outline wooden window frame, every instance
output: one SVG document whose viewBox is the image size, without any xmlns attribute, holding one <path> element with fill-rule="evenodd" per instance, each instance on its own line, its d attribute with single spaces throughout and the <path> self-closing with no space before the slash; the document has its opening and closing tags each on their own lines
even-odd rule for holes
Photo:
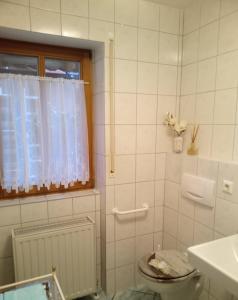
<svg viewBox="0 0 238 300">
<path fill-rule="evenodd" d="M 38 57 L 38 76 L 45 76 L 45 58 L 79 61 L 80 63 L 80 69 L 81 79 L 90 84 L 85 84 L 86 107 L 87 113 L 88 136 L 89 146 L 89 162 L 90 176 L 89 181 L 84 184 L 77 182 L 71 187 L 65 188 L 64 186 L 56 187 L 53 183 L 48 191 L 47 187 L 43 187 L 38 190 L 35 186 L 28 192 L 19 191 L 17 194 L 15 191 L 8 192 L 0 187 L 0 200 L 9 199 L 9 198 L 26 197 L 56 193 L 61 193 L 92 188 L 94 188 L 94 178 L 93 155 L 93 141 L 92 98 L 91 70 L 92 66 L 92 56 L 90 50 L 49 45 L 47 44 L 41 44 L 19 41 L 4 39 L 0 39 L 0 53 L 21 55 Z"/>
</svg>

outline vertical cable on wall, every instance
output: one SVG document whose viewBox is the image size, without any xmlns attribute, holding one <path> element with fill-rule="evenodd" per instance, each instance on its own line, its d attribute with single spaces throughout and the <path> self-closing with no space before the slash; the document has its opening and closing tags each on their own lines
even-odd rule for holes
<svg viewBox="0 0 238 300">
<path fill-rule="evenodd" d="M 109 91 L 110 111 L 110 173 L 112 176 L 115 172 L 115 116 L 114 97 L 114 77 L 113 58 L 114 42 L 112 38 L 110 38 L 109 41 Z"/>
</svg>

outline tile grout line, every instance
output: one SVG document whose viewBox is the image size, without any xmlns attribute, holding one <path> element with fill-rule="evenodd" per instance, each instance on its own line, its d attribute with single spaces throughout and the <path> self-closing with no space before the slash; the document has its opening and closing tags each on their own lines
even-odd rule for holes
<svg viewBox="0 0 238 300">
<path fill-rule="evenodd" d="M 136 34 L 137 38 L 136 57 L 137 62 L 136 65 L 136 98 L 135 96 L 136 101 L 136 105 L 135 109 L 136 113 L 136 122 L 135 141 L 135 156 L 134 161 L 135 159 L 134 174 L 134 179 L 135 183 L 134 190 L 135 195 L 134 202 L 134 206 L 136 209 L 137 199 L 137 187 L 136 183 L 137 171 L 137 153 L 138 131 L 137 123 L 138 121 L 138 62 L 139 50 L 138 52 L 139 44 L 139 14 L 140 12 L 139 1 L 137 1 L 137 27 Z M 136 275 L 135 271 L 136 267 L 136 258 L 137 254 L 136 247 L 136 240 L 137 235 L 136 222 L 137 222 L 136 217 L 137 217 L 135 213 L 133 218 L 134 226 L 135 241 L 134 250 L 134 267 L 133 274 L 134 285 L 136 282 Z"/>
<path fill-rule="evenodd" d="M 116 25 L 115 21 L 116 15 L 116 0 L 113 0 L 114 6 L 114 14 L 113 31 L 114 29 L 113 36 L 113 60 L 112 58 L 113 64 L 113 84 L 114 90 L 111 92 L 113 92 L 114 108 L 114 124 L 115 122 L 115 75 L 116 77 L 115 64 L 116 61 L 115 56 L 115 43 Z M 115 293 L 117 289 L 117 277 L 116 256 L 117 251 L 116 248 L 116 242 L 117 244 L 116 235 L 116 219 L 114 214 L 113 216 L 114 229 L 113 248 L 114 255 L 113 259 L 114 269 L 113 291 L 115 295 Z M 113 188 L 114 208 L 116 204 L 116 191 L 115 187 L 116 185 L 115 181 L 116 177 L 116 172 L 114 175 Z M 106 248 L 106 263 L 107 261 L 107 250 Z M 114 139 L 116 139 L 115 132 L 114 134 Z M 115 158 L 114 159 L 116 162 L 116 157 L 114 153 Z M 106 228 L 108 225 L 109 224 L 106 224 Z M 107 267 L 106 269 L 106 274 L 107 272 Z M 107 287 L 107 283 L 106 281 L 106 285 Z M 111 46 L 109 45 L 108 45 L 109 47 Z M 116 145 L 115 148 L 116 150 Z"/>
<path fill-rule="evenodd" d="M 215 123 L 214 125 L 215 113 L 216 98 L 217 88 L 217 84 L 218 66 L 218 59 L 219 57 L 217 54 L 216 58 L 215 78 L 214 84 L 215 90 L 213 97 L 214 97 L 213 108 L 213 116 L 212 129 L 212 133 L 210 147 L 210 157 L 214 156 L 213 155 L 213 149 L 214 137 Z M 217 40 L 216 51 L 218 55 L 219 52 L 220 34 L 220 30 L 221 24 L 220 19 L 219 17 L 218 24 L 218 29 Z M 221 0 L 219 0 L 219 16 L 220 18 L 221 10 Z"/>
<path fill-rule="evenodd" d="M 157 164 L 158 155 L 156 154 L 155 155 L 155 163 L 153 179 L 154 185 L 153 197 L 154 203 L 154 212 L 153 227 L 153 231 L 154 233 L 156 221 L 156 208 L 155 204 L 156 200 L 156 172 L 157 167 L 161 168 Z M 159 78 L 159 64 L 157 67 L 157 86 L 156 107 L 156 124 L 158 119 L 159 105 L 158 99 L 159 83 L 160 85 Z M 154 148 L 155 154 L 156 152 L 158 141 L 158 129 L 156 125 L 155 130 L 155 143 Z M 159 62 L 160 52 L 160 34 L 159 34 L 157 42 L 158 44 L 157 52 L 158 60 Z M 158 17 L 157 15 L 158 21 L 158 27 L 160 30 L 160 6 L 158 9 Z M 155 234 L 153 233 L 153 250 L 155 250 Z M 162 223 L 163 225 L 163 221 L 162 219 Z M 159 213 L 158 216 L 159 218 Z M 162 230 L 163 232 L 163 227 Z"/>
</svg>

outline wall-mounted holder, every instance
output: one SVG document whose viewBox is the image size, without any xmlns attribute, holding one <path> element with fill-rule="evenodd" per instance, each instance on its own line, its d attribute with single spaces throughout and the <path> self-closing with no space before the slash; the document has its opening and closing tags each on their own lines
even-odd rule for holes
<svg viewBox="0 0 238 300">
<path fill-rule="evenodd" d="M 173 145 L 173 149 L 175 153 L 181 153 L 183 150 L 183 137 L 181 136 L 177 136 L 175 137 L 174 138 Z"/>
<path fill-rule="evenodd" d="M 125 215 L 141 212 L 147 212 L 149 208 L 148 204 L 146 203 L 145 202 L 142 206 L 142 208 L 134 209 L 135 210 L 121 211 L 117 209 L 119 208 L 114 208 L 112 209 L 112 213 L 116 215 Z"/>
</svg>

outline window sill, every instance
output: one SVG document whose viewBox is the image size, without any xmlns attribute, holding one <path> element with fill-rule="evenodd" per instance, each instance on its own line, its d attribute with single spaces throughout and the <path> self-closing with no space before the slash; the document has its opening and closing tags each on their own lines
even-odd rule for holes
<svg viewBox="0 0 238 300">
<path fill-rule="evenodd" d="M 9 206 L 26 204 L 42 202 L 47 201 L 65 199 L 70 198 L 87 196 L 92 195 L 98 195 L 100 194 L 98 190 L 94 189 L 86 189 L 88 190 L 71 191 L 73 192 L 58 193 L 46 195 L 31 196 L 22 198 L 18 198 L 8 199 L 0 201 L 0 208 L 3 207 Z"/>
</svg>

